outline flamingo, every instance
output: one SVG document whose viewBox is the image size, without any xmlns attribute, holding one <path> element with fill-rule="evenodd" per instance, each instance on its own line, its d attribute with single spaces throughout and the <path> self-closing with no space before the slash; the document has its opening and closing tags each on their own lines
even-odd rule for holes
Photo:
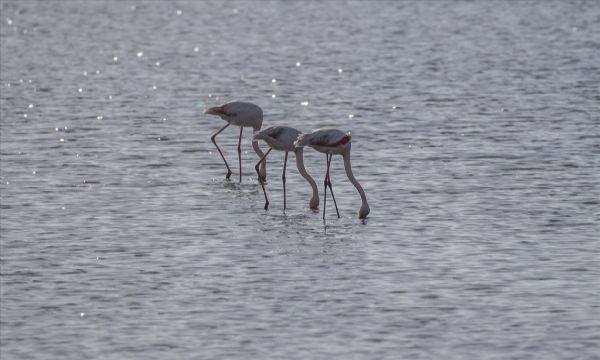
<svg viewBox="0 0 600 360">
<path fill-rule="evenodd" d="M 309 203 L 310 209 L 317 209 L 319 202 L 318 189 L 315 181 L 307 172 L 304 166 L 303 159 L 303 148 L 296 148 L 294 145 L 295 140 L 302 134 L 299 130 L 285 126 L 274 126 L 265 129 L 255 134 L 253 139 L 258 140 L 264 140 L 270 147 L 265 154 L 256 165 L 255 168 L 261 184 L 265 198 L 265 203 L 264 210 L 268 209 L 269 203 L 263 182 L 260 176 L 259 169 L 259 165 L 265 161 L 267 156 L 273 149 L 285 152 L 285 157 L 282 177 L 284 197 L 284 211 L 286 208 L 286 177 L 285 177 L 288 154 L 290 152 L 294 152 L 296 159 L 297 168 L 302 177 L 304 177 L 311 186 L 313 191 L 312 197 Z"/>
<path fill-rule="evenodd" d="M 206 108 L 204 114 L 217 115 L 228 123 L 212 135 L 211 139 L 225 163 L 227 170 L 226 179 L 230 178 L 232 172 L 224 156 L 216 142 L 216 136 L 231 125 L 240 126 L 240 131 L 237 150 L 238 155 L 240 175 L 240 184 L 242 179 L 241 150 L 241 143 L 243 127 L 252 127 L 255 133 L 261 129 L 263 118 L 263 111 L 259 106 L 248 102 L 232 101 L 218 106 Z M 253 140 L 252 145 L 259 158 L 263 158 L 264 154 L 258 146 L 257 140 Z M 260 179 L 266 179 L 266 162 L 263 162 L 260 172 Z"/>
<path fill-rule="evenodd" d="M 309 146 L 322 153 L 326 153 L 327 167 L 324 183 L 325 191 L 323 213 L 323 220 L 325 218 L 327 186 L 330 189 L 338 217 L 340 217 L 333 192 L 329 174 L 331 161 L 334 154 L 342 155 L 344 162 L 345 170 L 348 178 L 359 192 L 362 202 L 359 212 L 359 219 L 365 219 L 368 215 L 370 211 L 364 190 L 355 178 L 352 172 L 350 159 L 351 141 L 351 133 L 329 128 L 322 128 L 314 130 L 311 134 L 300 134 L 294 144 L 297 148 L 301 148 L 305 146 Z"/>
</svg>

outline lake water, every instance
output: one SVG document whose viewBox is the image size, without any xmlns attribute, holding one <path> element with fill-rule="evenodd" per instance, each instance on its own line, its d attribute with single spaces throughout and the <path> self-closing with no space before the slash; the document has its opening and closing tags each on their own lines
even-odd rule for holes
<svg viewBox="0 0 600 360">
<path fill-rule="evenodd" d="M 600 56 L 600 1 L 255 2 L 153 1 L 2 1 L 0 21 L 1 210 L 0 265 L 0 354 L 3 359 L 333 359 L 600 359 Z M 283 212 L 281 174 L 284 154 L 276 152 L 269 156 L 267 189 L 272 207 L 265 212 L 248 129 L 242 142 L 243 182 L 238 183 L 237 128 L 228 128 L 217 138 L 234 171 L 231 181 L 224 181 L 225 168 L 209 136 L 226 123 L 202 112 L 203 108 L 234 99 L 256 102 L 265 110 L 264 126 L 289 125 L 306 132 L 327 125 L 353 132 L 352 158 L 355 175 L 365 189 L 372 212 L 366 222 L 357 219 L 360 197 L 345 175 L 341 157 L 333 157 L 331 177 L 341 216 L 338 220 L 329 197 L 326 221 L 307 206 L 312 191 L 296 170 L 292 154 L 287 169 L 287 210 Z M 325 156 L 307 148 L 304 162 L 320 188 L 322 209 Z"/>
</svg>

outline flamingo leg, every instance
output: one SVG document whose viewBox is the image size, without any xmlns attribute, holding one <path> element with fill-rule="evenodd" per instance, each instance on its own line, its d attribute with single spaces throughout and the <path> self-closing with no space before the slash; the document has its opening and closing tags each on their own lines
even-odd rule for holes
<svg viewBox="0 0 600 360">
<path fill-rule="evenodd" d="M 284 203 L 284 211 L 286 208 L 286 178 L 285 174 L 286 172 L 286 168 L 288 156 L 288 152 L 286 150 L 285 154 L 285 158 L 283 168 L 282 180 L 283 184 Z"/>
<path fill-rule="evenodd" d="M 225 165 L 227 169 L 226 179 L 229 179 L 232 173 L 232 172 L 221 150 L 217 144 L 216 141 L 216 136 L 226 129 L 230 124 L 226 124 L 225 126 L 216 132 L 211 136 L 211 140 L 216 147 L 218 151 L 225 163 Z"/>
<path fill-rule="evenodd" d="M 336 212 L 339 219 L 340 217 L 334 194 L 332 189 L 332 185 L 330 179 L 329 168 L 330 170 L 330 165 L 332 158 L 333 154 L 329 154 L 328 160 L 327 171 L 327 184 L 329 187 L 334 203 L 336 210 Z"/>
<path fill-rule="evenodd" d="M 330 155 L 326 154 L 326 158 L 327 168 L 325 177 L 324 182 L 324 191 L 323 214 L 323 220 L 325 220 L 326 204 L 326 203 L 327 195 L 326 197 L 327 191 L 329 172 L 329 162 L 328 160 L 329 156 Z"/>
<path fill-rule="evenodd" d="M 239 166 L 239 170 L 240 184 L 242 181 L 242 173 L 241 154 L 241 143 L 243 128 L 243 126 L 240 126 L 240 133 L 237 150 L 238 154 Z"/>
<path fill-rule="evenodd" d="M 271 152 L 272 148 L 269 148 L 269 149 L 265 154 L 258 162 L 255 166 L 255 169 L 258 177 L 258 181 L 260 182 L 264 195 L 265 199 L 265 205 L 263 209 L 268 210 L 269 203 L 263 181 L 260 175 L 259 165 L 266 159 L 267 155 Z"/>
</svg>

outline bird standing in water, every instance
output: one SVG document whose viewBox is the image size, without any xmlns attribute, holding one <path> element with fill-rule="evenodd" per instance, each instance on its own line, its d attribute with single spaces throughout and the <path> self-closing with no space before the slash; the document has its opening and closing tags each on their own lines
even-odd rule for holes
<svg viewBox="0 0 600 360">
<path fill-rule="evenodd" d="M 305 146 L 309 146 L 322 153 L 326 153 L 327 169 L 324 182 L 325 190 L 323 213 L 323 220 L 325 218 L 327 186 L 330 189 L 338 217 L 339 219 L 339 213 L 332 188 L 329 173 L 332 156 L 336 154 L 342 155 L 346 173 L 349 179 L 359 192 L 362 202 L 359 212 L 359 218 L 364 219 L 368 216 L 370 210 L 364 190 L 355 178 L 352 172 L 350 159 L 351 141 L 351 136 L 350 132 L 345 133 L 337 129 L 323 128 L 314 130 L 311 134 L 300 134 L 295 144 L 296 148 L 301 148 Z"/>
<path fill-rule="evenodd" d="M 311 186 L 314 192 L 308 206 L 312 209 L 317 209 L 319 204 L 318 189 L 314 180 L 307 172 L 304 166 L 303 159 L 303 149 L 294 147 L 294 143 L 301 133 L 299 130 L 289 127 L 283 126 L 273 126 L 265 129 L 255 134 L 253 140 L 264 140 L 270 147 L 265 154 L 256 165 L 255 168 L 261 184 L 265 198 L 265 210 L 268 209 L 269 203 L 265 188 L 259 172 L 259 165 L 265 161 L 267 156 L 273 149 L 285 152 L 285 157 L 282 177 L 284 197 L 284 211 L 286 208 L 286 177 L 285 177 L 288 153 L 293 151 L 295 154 L 298 171 L 307 181 Z"/>
<path fill-rule="evenodd" d="M 224 156 L 216 142 L 216 136 L 231 125 L 240 126 L 240 131 L 237 150 L 239 163 L 240 177 L 240 184 L 242 180 L 241 149 L 241 140 L 244 127 L 252 127 L 255 134 L 261 129 L 263 118 L 263 111 L 259 106 L 249 102 L 233 101 L 218 106 L 206 108 L 204 111 L 205 114 L 217 115 L 227 122 L 227 124 L 211 136 L 211 140 L 216 147 L 225 163 L 227 170 L 226 179 L 230 178 L 232 172 Z M 258 146 L 257 141 L 253 139 L 252 145 L 259 158 L 263 158 L 264 154 Z M 262 163 L 259 176 L 264 181 L 266 178 L 266 161 Z"/>
</svg>

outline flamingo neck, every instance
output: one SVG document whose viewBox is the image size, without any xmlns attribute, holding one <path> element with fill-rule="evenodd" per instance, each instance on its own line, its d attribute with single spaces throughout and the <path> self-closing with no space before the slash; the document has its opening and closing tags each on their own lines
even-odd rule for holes
<svg viewBox="0 0 600 360">
<path fill-rule="evenodd" d="M 259 159 L 262 159 L 264 156 L 264 154 L 258 145 L 258 140 L 254 137 L 253 136 L 252 145 L 252 146 L 257 155 L 258 155 Z M 267 160 L 265 159 L 264 159 L 260 166 L 260 176 L 263 180 L 266 179 L 266 164 Z M 255 136 L 258 132 L 259 131 L 255 130 L 254 132 Z"/>
<path fill-rule="evenodd" d="M 350 159 L 350 153 L 349 151 L 343 154 L 344 164 L 346 173 L 348 178 L 358 191 L 360 195 L 362 202 L 361 207 L 359 211 L 359 218 L 366 218 L 370 211 L 370 209 L 366 197 L 366 195 L 362 187 L 358 182 L 354 176 L 352 171 Z"/>
<path fill-rule="evenodd" d="M 313 194 L 311 199 L 309 205 L 311 209 L 317 209 L 319 204 L 319 200 L 318 191 L 317 185 L 313 178 L 308 174 L 305 168 L 303 161 L 303 148 L 296 148 L 295 152 L 296 162 L 298 170 L 302 177 L 306 179 L 312 187 Z"/>
</svg>

